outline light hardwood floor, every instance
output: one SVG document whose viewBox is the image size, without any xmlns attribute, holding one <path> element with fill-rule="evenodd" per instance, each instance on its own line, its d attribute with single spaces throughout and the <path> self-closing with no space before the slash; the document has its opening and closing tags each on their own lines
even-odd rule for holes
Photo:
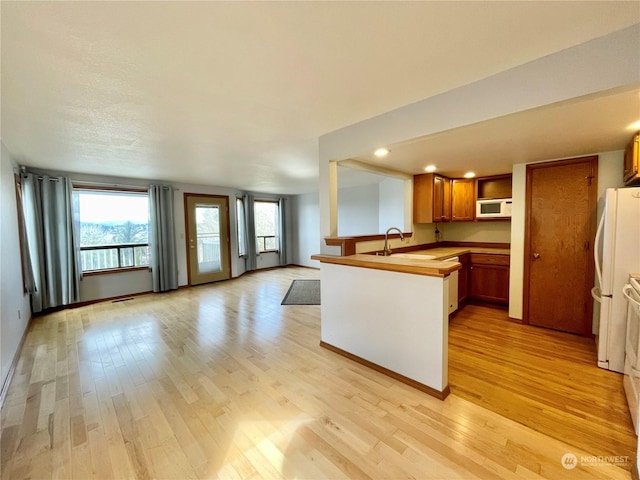
<svg viewBox="0 0 640 480">
<path fill-rule="evenodd" d="M 37 317 L 28 336 L 2 411 L 1 470 L 2 479 L 33 478 L 252 478 L 375 478 L 501 479 L 524 478 L 596 478 L 629 479 L 629 471 L 613 465 L 581 463 L 581 456 L 603 455 L 602 445 L 577 447 L 570 428 L 557 440 L 453 393 L 443 402 L 320 347 L 320 306 L 280 306 L 292 278 L 319 278 L 317 270 L 289 268 L 246 275 L 237 280 L 164 294 L 142 296 L 126 302 L 107 302 Z M 568 451 L 578 456 L 578 464 L 574 470 L 564 469 L 559 460 Z M 596 389 L 591 400 L 601 402 Z M 544 393 L 544 383 L 536 387 Z"/>
<path fill-rule="evenodd" d="M 628 456 L 635 460 L 637 443 L 623 388 L 621 374 L 597 368 L 597 349 L 593 339 L 537 327 L 510 322 L 506 311 L 480 306 L 467 306 L 450 322 L 449 379 L 452 392 L 459 396 L 557 439 L 564 439 L 573 446 L 607 456 Z"/>
</svg>

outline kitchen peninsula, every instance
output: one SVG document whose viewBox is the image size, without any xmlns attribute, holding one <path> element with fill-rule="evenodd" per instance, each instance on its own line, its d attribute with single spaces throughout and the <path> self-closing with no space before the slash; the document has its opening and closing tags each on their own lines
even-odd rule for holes
<svg viewBox="0 0 640 480">
<path fill-rule="evenodd" d="M 456 262 L 361 254 L 345 256 L 315 255 L 311 258 L 321 261 L 321 346 L 382 372 L 438 398 L 445 399 L 449 392 L 447 368 L 449 275 L 461 268 L 460 263 Z"/>
</svg>

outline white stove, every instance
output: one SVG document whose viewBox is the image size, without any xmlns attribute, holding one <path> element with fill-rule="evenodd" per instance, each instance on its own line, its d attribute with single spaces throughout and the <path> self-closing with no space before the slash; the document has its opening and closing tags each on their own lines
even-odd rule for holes
<svg viewBox="0 0 640 480">
<path fill-rule="evenodd" d="M 640 416 L 640 274 L 631 274 L 629 277 L 629 283 L 625 285 L 622 292 L 627 300 L 627 322 L 625 352 L 624 379 L 624 384 L 625 392 L 633 421 L 636 434 L 640 434 L 639 420 Z"/>
</svg>

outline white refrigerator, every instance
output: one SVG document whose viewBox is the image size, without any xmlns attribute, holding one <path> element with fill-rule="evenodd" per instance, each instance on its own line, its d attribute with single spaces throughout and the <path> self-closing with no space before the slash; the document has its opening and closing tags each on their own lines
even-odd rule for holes
<svg viewBox="0 0 640 480">
<path fill-rule="evenodd" d="M 598 367 L 623 373 L 625 358 L 627 303 L 622 291 L 631 273 L 640 273 L 640 187 L 606 189 L 604 210 L 598 228 L 594 247 L 595 265 L 598 284 L 593 291 L 593 295 L 600 305 L 597 343 L 598 347 Z"/>
</svg>

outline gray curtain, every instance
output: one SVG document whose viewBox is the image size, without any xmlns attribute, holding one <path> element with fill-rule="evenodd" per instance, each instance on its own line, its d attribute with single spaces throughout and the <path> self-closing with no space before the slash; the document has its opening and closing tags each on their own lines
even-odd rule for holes
<svg viewBox="0 0 640 480">
<path fill-rule="evenodd" d="M 79 281 L 80 277 L 78 237 L 73 217 L 72 183 L 68 177 L 51 177 L 47 175 L 40 176 L 24 172 L 21 176 L 22 196 L 22 205 L 28 252 L 32 270 L 32 279 L 31 306 L 34 313 L 40 312 L 48 308 L 66 305 L 79 301 Z"/>
<path fill-rule="evenodd" d="M 172 186 L 150 185 L 149 192 L 150 228 L 151 226 L 150 245 L 153 292 L 162 292 L 178 288 L 178 272 L 174 223 L 174 215 L 173 190 Z"/>
<path fill-rule="evenodd" d="M 245 243 L 246 252 L 245 259 L 245 271 L 255 270 L 257 266 L 256 236 L 255 229 L 254 206 L 254 196 L 246 193 L 243 197 L 244 208 L 245 212 L 245 236 L 246 234 Z"/>
<path fill-rule="evenodd" d="M 287 259 L 286 240 L 286 219 L 285 198 L 280 198 L 278 203 L 279 207 L 279 259 L 280 265 L 288 265 Z"/>
</svg>

